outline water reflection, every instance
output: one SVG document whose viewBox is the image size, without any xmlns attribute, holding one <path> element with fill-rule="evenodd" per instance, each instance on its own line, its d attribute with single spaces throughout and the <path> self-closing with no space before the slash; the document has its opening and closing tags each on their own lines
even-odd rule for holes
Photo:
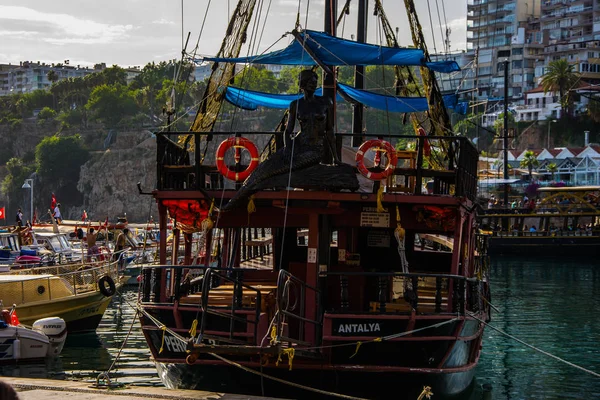
<svg viewBox="0 0 600 400">
<path fill-rule="evenodd" d="M 595 311 L 600 305 L 600 280 L 597 261 L 581 259 L 576 261 L 497 258 L 492 262 L 492 302 L 501 312 L 495 312 L 492 319 L 492 325 L 536 347 L 593 371 L 600 372 L 600 353 L 597 349 L 596 339 L 600 331 L 600 324 Z M 488 328 L 485 335 L 482 357 L 476 373 L 476 392 L 470 399 L 483 399 L 482 385 L 492 385 L 491 399 L 577 399 L 598 398 L 600 391 L 600 379 L 530 349 L 503 335 Z"/>
<path fill-rule="evenodd" d="M 154 365 L 150 360 L 150 354 L 140 329 L 139 321 L 134 320 L 135 310 L 129 305 L 135 303 L 137 296 L 137 286 L 123 290 L 123 297 L 118 295 L 114 296 L 96 332 L 68 336 L 61 357 L 40 362 L 0 366 L 0 376 L 6 376 L 34 378 L 78 380 L 94 382 L 99 373 L 107 371 L 115 359 L 125 339 L 133 321 L 133 327 L 126 344 L 110 374 L 111 380 L 127 384 L 161 386 Z"/>
</svg>

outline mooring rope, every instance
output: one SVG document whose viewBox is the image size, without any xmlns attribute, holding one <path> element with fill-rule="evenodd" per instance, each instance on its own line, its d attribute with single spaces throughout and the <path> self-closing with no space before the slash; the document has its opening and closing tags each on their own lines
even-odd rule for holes
<svg viewBox="0 0 600 400">
<path fill-rule="evenodd" d="M 281 383 L 309 391 L 334 397 L 347 399 L 354 400 L 369 400 L 364 398 L 341 394 L 339 393 L 331 392 L 303 385 L 268 375 L 244 366 L 240 364 L 233 361 L 227 359 L 217 354 L 213 353 L 207 353 L 214 357 L 230 365 L 234 366 L 243 370 L 250 373 Z"/>
<path fill-rule="evenodd" d="M 486 326 L 494 330 L 499 333 L 504 335 L 533 350 L 552 358 L 565 364 L 580 370 L 594 376 L 600 378 L 600 374 L 575 364 L 557 356 L 546 351 L 540 349 L 518 338 L 491 325 L 475 316 L 473 313 L 469 313 L 470 316 L 475 319 L 482 323 Z"/>
</svg>

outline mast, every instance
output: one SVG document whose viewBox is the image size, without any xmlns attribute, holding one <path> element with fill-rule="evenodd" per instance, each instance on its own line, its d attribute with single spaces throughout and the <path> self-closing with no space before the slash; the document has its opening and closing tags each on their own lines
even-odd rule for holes
<svg viewBox="0 0 600 400">
<path fill-rule="evenodd" d="M 425 92 L 429 107 L 429 114 L 432 121 L 431 131 L 436 135 L 441 136 L 446 136 L 453 135 L 451 122 L 443 101 L 443 97 L 434 72 L 429 68 L 422 66 L 420 68 L 421 76 Z M 415 47 L 422 50 L 426 61 L 431 61 L 422 30 L 413 0 L 404 0 L 409 22 L 413 42 Z"/>
<path fill-rule="evenodd" d="M 190 131 L 195 132 L 211 132 L 217 119 L 217 115 L 224 100 L 225 92 L 217 90 L 221 87 L 227 86 L 235 73 L 235 63 L 230 63 L 217 62 L 213 64 L 211 75 L 196 116 L 191 126 Z M 238 57 L 242 46 L 246 40 L 248 27 L 251 20 L 256 2 L 256 0 L 240 0 L 231 17 L 229 24 L 227 28 L 227 32 L 217 56 L 225 58 L 231 58 Z"/>
<path fill-rule="evenodd" d="M 363 130 L 364 114 L 364 107 L 362 103 L 358 103 L 353 106 L 353 118 L 352 131 L 353 135 L 352 140 L 352 147 L 359 147 L 363 140 L 362 134 Z M 358 9 L 357 34 L 357 42 L 362 43 L 366 42 L 367 28 L 367 18 L 368 0 L 359 0 Z M 361 65 L 355 66 L 354 82 L 356 89 L 364 89 L 364 75 L 365 67 Z"/>
<path fill-rule="evenodd" d="M 335 115 L 336 105 L 335 68 L 329 68 L 330 74 L 325 68 L 323 72 L 323 96 L 331 99 L 333 106 L 333 114 L 334 128 L 336 123 Z M 336 36 L 337 1 L 338 0 L 325 0 L 324 25 L 324 31 L 332 36 Z M 341 141 L 336 139 L 336 151 L 337 155 L 341 160 Z"/>
</svg>

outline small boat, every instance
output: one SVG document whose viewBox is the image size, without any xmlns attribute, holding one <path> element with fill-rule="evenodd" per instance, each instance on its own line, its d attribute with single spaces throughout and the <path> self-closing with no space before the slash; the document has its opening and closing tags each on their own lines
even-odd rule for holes
<svg viewBox="0 0 600 400">
<path fill-rule="evenodd" d="M 489 255 L 518 255 L 574 256 L 600 256 L 600 186 L 576 186 L 574 187 L 539 187 L 535 195 L 538 199 L 528 199 L 528 206 L 512 208 L 502 207 L 494 207 L 480 210 L 478 218 L 481 230 L 489 235 Z"/>
<path fill-rule="evenodd" d="M 16 312 L 14 305 L 12 310 L 2 310 L 2 316 L 0 319 L 0 350 L 0 363 L 5 363 L 36 360 L 43 359 L 47 357 L 56 357 L 61 353 L 67 337 L 67 324 L 62 318 L 56 317 L 50 317 L 36 320 L 33 324 L 31 329 L 20 324 Z"/>
<path fill-rule="evenodd" d="M 56 316 L 65 319 L 69 333 L 95 331 L 112 297 L 122 282 L 115 262 L 109 263 L 70 264 L 12 270 L 7 273 L 0 274 L 0 299 L 6 304 L 14 304 L 18 307 L 21 322 L 27 325 L 33 325 L 36 320 Z"/>
</svg>

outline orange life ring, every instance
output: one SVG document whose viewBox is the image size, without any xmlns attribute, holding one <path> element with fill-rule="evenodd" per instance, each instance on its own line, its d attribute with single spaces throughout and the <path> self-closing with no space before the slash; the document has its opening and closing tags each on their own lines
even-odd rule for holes
<svg viewBox="0 0 600 400">
<path fill-rule="evenodd" d="M 217 149 L 216 154 L 216 164 L 218 171 L 226 178 L 238 182 L 245 180 L 259 164 L 259 156 L 257 148 L 249 139 L 241 137 L 230 137 L 222 142 Z M 240 155 L 237 152 L 241 148 L 245 149 L 250 153 L 251 161 L 245 170 L 238 172 L 232 170 L 225 164 L 224 157 L 226 152 L 233 146 L 236 150 L 236 160 L 239 160 Z"/>
<path fill-rule="evenodd" d="M 385 179 L 393 173 L 397 163 L 397 158 L 396 151 L 389 142 L 377 139 L 365 141 L 358 149 L 355 159 L 358 171 L 364 176 L 372 180 L 381 180 Z M 380 172 L 370 172 L 364 164 L 364 154 L 373 147 L 376 147 L 387 153 L 388 162 L 386 168 Z"/>
</svg>

